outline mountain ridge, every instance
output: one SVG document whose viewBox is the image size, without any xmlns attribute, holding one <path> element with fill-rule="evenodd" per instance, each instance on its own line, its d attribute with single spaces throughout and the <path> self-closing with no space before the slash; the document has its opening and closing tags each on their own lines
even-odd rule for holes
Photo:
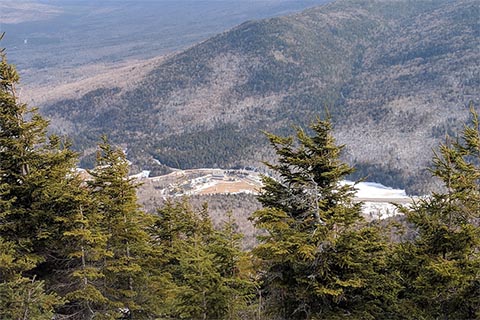
<svg viewBox="0 0 480 320">
<path fill-rule="evenodd" d="M 99 88 L 78 99 L 60 101 L 43 108 L 44 113 L 70 125 L 76 145 L 81 149 L 87 149 L 105 132 L 116 142 L 128 146 L 131 157 L 139 167 L 155 170 L 154 158 L 170 166 L 185 168 L 255 164 L 272 157 L 260 130 L 284 134 L 290 133 L 292 124 L 306 125 L 316 116 L 324 116 L 327 107 L 335 125 L 335 134 L 340 143 L 347 144 L 344 159 L 360 168 L 358 175 L 369 175 L 377 181 L 388 185 L 420 191 L 425 183 L 430 183 L 425 169 L 431 156 L 429 150 L 434 148 L 444 133 L 454 133 L 468 115 L 467 105 L 470 100 L 478 101 L 477 91 L 478 83 L 478 24 L 475 20 L 476 1 L 399 1 L 338 1 L 291 15 L 247 22 L 193 46 L 161 62 L 129 89 L 115 88 Z"/>
</svg>

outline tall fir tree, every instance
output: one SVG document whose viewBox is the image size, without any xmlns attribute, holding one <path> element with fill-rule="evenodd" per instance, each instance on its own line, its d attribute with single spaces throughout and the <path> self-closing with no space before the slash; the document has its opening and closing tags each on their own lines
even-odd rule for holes
<svg viewBox="0 0 480 320">
<path fill-rule="evenodd" d="M 124 152 L 120 149 L 113 148 L 104 136 L 97 155 L 97 167 L 89 172 L 94 178 L 88 182 L 95 207 L 100 217 L 103 230 L 108 236 L 106 243 L 106 250 L 110 253 L 104 257 L 102 270 L 104 279 L 103 290 L 105 296 L 111 303 L 111 309 L 135 318 L 148 317 L 148 311 L 141 302 L 144 298 L 139 293 L 150 279 L 142 266 L 143 260 L 148 258 L 150 250 L 150 240 L 147 228 L 152 222 L 149 216 L 138 207 L 136 192 L 137 183 L 129 175 L 129 165 Z"/>
<path fill-rule="evenodd" d="M 59 157 L 68 156 L 69 152 L 64 150 L 52 150 L 52 143 L 46 142 L 46 121 L 42 119 L 35 109 L 29 109 L 26 104 L 19 102 L 17 91 L 19 76 L 14 66 L 7 62 L 5 50 L 1 49 L 0 55 L 0 199 L 0 317 L 6 319 L 51 319 L 54 306 L 61 304 L 61 300 L 47 289 L 44 282 L 33 270 L 41 263 L 50 258 L 53 228 L 49 223 L 53 221 L 49 211 L 44 211 L 47 207 L 46 188 L 51 167 L 57 167 Z"/>
<path fill-rule="evenodd" d="M 69 143 L 54 135 L 47 137 L 47 128 L 48 122 L 39 115 L 36 109 L 31 109 L 25 104 L 19 102 L 16 90 L 19 80 L 15 67 L 7 63 L 6 56 L 2 52 L 2 60 L 0 64 L 0 198 L 0 246 L 3 250 L 0 272 L 2 303 L 20 307 L 0 308 L 9 314 L 2 314 L 2 318 L 23 319 L 51 319 L 56 305 L 55 319 L 91 319 L 95 314 L 93 305 L 103 300 L 93 284 L 101 276 L 94 266 L 102 250 L 103 236 L 94 223 L 98 218 L 92 212 L 87 190 L 76 172 L 77 155 L 70 149 Z M 21 317 L 17 316 L 18 312 L 23 312 Z"/>
<path fill-rule="evenodd" d="M 341 183 L 345 176 L 353 172 L 352 168 L 338 160 L 343 146 L 337 146 L 331 133 L 331 123 L 327 120 L 319 120 L 310 126 L 314 134 L 310 137 L 304 130 L 297 128 L 296 137 L 282 137 L 271 134 L 266 134 L 278 157 L 277 164 L 266 163 L 278 177 L 274 178 L 265 176 L 263 180 L 264 186 L 258 198 L 264 207 L 251 215 L 256 227 L 264 231 L 254 252 L 259 259 L 262 284 L 262 304 L 266 314 L 274 319 L 342 319 L 346 317 L 368 319 L 391 318 L 397 285 L 389 279 L 386 269 L 386 254 L 389 248 L 376 227 L 366 225 L 361 216 L 361 204 L 354 201 L 354 186 Z"/>
<path fill-rule="evenodd" d="M 54 316 L 54 312 L 55 306 L 61 304 L 61 300 L 54 294 L 47 294 L 44 281 L 36 281 L 35 276 L 31 279 L 23 277 L 19 277 L 14 280 L 9 282 L 0 282 L 0 315 L 1 319 L 10 320 L 51 320 Z"/>
<path fill-rule="evenodd" d="M 218 231 L 214 228 L 206 206 L 198 212 L 194 211 L 185 200 L 178 203 L 169 202 L 158 211 L 152 234 L 159 246 L 164 248 L 165 254 L 162 267 L 170 275 L 174 284 L 170 291 L 173 296 L 168 307 L 168 316 L 175 319 L 237 319 L 252 318 L 251 308 L 254 297 L 255 289 L 247 254 L 240 250 L 240 241 L 241 237 L 234 229 L 234 222 L 230 216 L 224 227 Z"/>
<path fill-rule="evenodd" d="M 213 230 L 209 235 L 209 251 L 215 255 L 215 266 L 219 271 L 225 288 L 223 293 L 226 297 L 228 302 L 226 311 L 224 315 L 224 319 L 232 320 L 237 319 L 254 319 L 256 310 L 256 287 L 257 287 L 255 270 L 253 268 L 252 257 L 251 252 L 242 249 L 242 243 L 243 235 L 237 231 L 238 228 L 232 212 L 227 212 L 221 227 L 217 230 Z"/>
<path fill-rule="evenodd" d="M 8 241 L 12 241 L 22 253 L 40 261 L 42 258 L 34 248 L 36 239 L 44 239 L 45 231 L 40 226 L 43 212 L 35 209 L 39 199 L 42 195 L 35 191 L 39 190 L 38 186 L 47 181 L 44 177 L 40 182 L 36 180 L 37 171 L 46 174 L 47 170 L 43 169 L 44 165 L 49 163 L 50 155 L 45 149 L 45 142 L 47 122 L 33 109 L 28 109 L 27 105 L 19 102 L 16 89 L 19 81 L 19 76 L 13 65 L 8 64 L 5 54 L 2 54 L 0 65 L 0 143 L 1 147 L 0 154 L 1 183 L 3 187 L 2 202 L 11 204 L 9 210 L 3 213 L 2 217 L 1 232 L 3 238 Z"/>
<path fill-rule="evenodd" d="M 103 218 L 97 210 L 83 181 L 77 178 L 71 182 L 70 186 L 74 186 L 76 192 L 72 192 L 68 202 L 64 204 L 64 208 L 71 210 L 69 216 L 63 219 L 64 228 L 60 240 L 63 247 L 57 249 L 65 259 L 61 267 L 56 270 L 58 291 L 66 298 L 67 303 L 57 309 L 56 319 L 115 319 L 115 313 L 109 310 L 110 302 L 102 293 L 104 274 L 102 268 L 102 262 L 110 256 L 106 244 L 108 236 L 104 231 L 101 224 Z"/>
<path fill-rule="evenodd" d="M 413 203 L 412 207 L 406 207 L 402 210 L 418 232 L 414 241 L 403 243 L 395 255 L 394 264 L 399 269 L 404 288 L 400 295 L 402 306 L 410 319 L 480 319 L 480 133 L 478 116 L 472 105 L 471 112 L 473 121 L 471 126 L 465 126 L 461 138 L 453 140 L 447 136 L 447 143 L 440 146 L 439 151 L 434 157 L 431 172 L 444 183 L 445 192 L 437 192 L 426 198 Z"/>
</svg>

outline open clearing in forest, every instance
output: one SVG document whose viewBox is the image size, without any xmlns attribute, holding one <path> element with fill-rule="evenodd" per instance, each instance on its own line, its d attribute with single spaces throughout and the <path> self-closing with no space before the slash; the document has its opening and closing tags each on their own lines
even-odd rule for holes
<svg viewBox="0 0 480 320">
<path fill-rule="evenodd" d="M 197 193 L 201 195 L 209 194 L 226 193 L 237 193 L 241 192 L 250 193 L 258 193 L 260 186 L 252 182 L 244 180 L 239 181 L 219 181 L 215 184 L 204 189 Z"/>
</svg>

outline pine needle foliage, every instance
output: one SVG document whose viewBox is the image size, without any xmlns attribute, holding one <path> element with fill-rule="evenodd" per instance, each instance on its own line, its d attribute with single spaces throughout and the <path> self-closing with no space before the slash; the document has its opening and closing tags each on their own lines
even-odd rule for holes
<svg viewBox="0 0 480 320">
<path fill-rule="evenodd" d="M 139 293 L 149 280 L 146 272 L 143 267 L 143 261 L 148 257 L 150 239 L 146 227 L 152 222 L 147 214 L 141 210 L 137 202 L 136 190 L 137 184 L 129 175 L 129 165 L 123 150 L 110 146 L 106 137 L 103 137 L 97 155 L 97 167 L 90 171 L 93 180 L 88 181 L 94 207 L 101 220 L 100 225 L 102 232 L 106 235 L 105 248 L 107 252 L 104 256 L 101 268 L 103 276 L 103 283 L 100 290 L 109 301 L 111 309 L 120 313 L 124 312 L 130 316 L 137 318 L 148 317 L 148 313 L 142 304 L 143 298 Z"/>
<path fill-rule="evenodd" d="M 387 277 L 385 256 L 389 249 L 377 227 L 367 225 L 361 216 L 361 204 L 354 201 L 354 187 L 341 181 L 354 170 L 339 159 L 343 146 L 337 146 L 331 132 L 332 128 L 330 121 L 319 119 L 310 126 L 312 135 L 297 127 L 295 137 L 282 137 L 267 133 L 268 138 L 278 157 L 276 164 L 266 163 L 278 177 L 263 177 L 264 187 L 258 197 L 264 208 L 255 212 L 251 217 L 257 228 L 263 230 L 263 235 L 259 237 L 259 245 L 253 250 L 260 262 L 259 272 L 262 280 L 262 303 L 266 316 L 276 319 L 340 319 L 346 317 L 368 319 L 388 318 L 391 307 L 387 304 L 395 298 L 396 285 Z"/>
<path fill-rule="evenodd" d="M 55 306 L 62 303 L 58 296 L 46 290 L 44 281 L 40 280 L 31 272 L 40 262 L 45 262 L 51 253 L 55 223 L 48 204 L 50 200 L 47 189 L 47 183 L 52 171 L 56 173 L 64 168 L 60 159 L 69 158 L 71 154 L 68 150 L 53 150 L 57 140 L 46 141 L 46 129 L 47 123 L 36 111 L 19 102 L 16 89 L 19 82 L 19 76 L 14 66 L 8 63 L 5 50 L 0 50 L 0 220 L 0 319 L 50 319 Z"/>
<path fill-rule="evenodd" d="M 431 172 L 444 183 L 445 191 L 434 193 L 428 198 L 415 202 L 411 208 L 402 208 L 409 222 L 413 224 L 417 230 L 417 237 L 411 242 L 407 242 L 401 245 L 396 256 L 395 264 L 401 271 L 404 288 L 401 293 L 401 304 L 412 319 L 478 319 L 480 315 L 480 135 L 478 114 L 471 104 L 472 125 L 466 125 L 459 139 L 447 138 L 447 142 L 441 145 L 434 157 Z"/>
<path fill-rule="evenodd" d="M 174 286 L 170 286 L 170 294 L 169 305 L 165 314 L 165 318 L 182 319 L 226 319 L 230 320 L 252 318 L 252 310 L 255 298 L 255 285 L 248 254 L 240 249 L 240 241 L 242 236 L 235 231 L 235 223 L 232 217 L 227 215 L 227 221 L 221 229 L 215 230 L 208 214 L 208 207 L 204 206 L 199 212 L 195 212 L 185 200 L 181 202 L 168 202 L 164 207 L 160 208 L 152 232 L 159 248 L 163 248 L 164 259 L 161 265 L 164 270 L 170 274 Z"/>
</svg>

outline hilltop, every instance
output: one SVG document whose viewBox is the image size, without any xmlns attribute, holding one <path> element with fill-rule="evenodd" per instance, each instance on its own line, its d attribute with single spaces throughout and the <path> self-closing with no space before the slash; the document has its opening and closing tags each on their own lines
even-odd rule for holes
<svg viewBox="0 0 480 320">
<path fill-rule="evenodd" d="M 84 152 L 84 166 L 91 162 L 90 149 L 104 132 L 115 142 L 127 147 L 129 157 L 139 169 L 165 172 L 165 168 L 157 163 L 179 168 L 258 166 L 260 161 L 271 159 L 271 153 L 260 130 L 283 134 L 291 132 L 292 124 L 307 125 L 315 116 L 323 116 L 327 107 L 333 120 L 338 141 L 347 145 L 344 159 L 358 168 L 358 176 L 368 175 L 371 180 L 395 187 L 405 187 L 411 192 L 421 192 L 430 181 L 425 169 L 431 156 L 431 151 L 447 133 L 455 133 L 468 114 L 467 105 L 472 99 L 478 107 L 479 65 L 479 7 L 477 1 L 407 1 L 357 1 L 338 1 L 291 15 L 247 22 L 155 63 L 141 76 L 133 69 L 130 74 L 136 79 L 127 86 L 117 86 L 107 81 L 81 96 L 57 101 L 44 106 L 42 111 L 54 120 L 53 125 L 62 132 L 74 137 L 75 146 Z"/>
</svg>

